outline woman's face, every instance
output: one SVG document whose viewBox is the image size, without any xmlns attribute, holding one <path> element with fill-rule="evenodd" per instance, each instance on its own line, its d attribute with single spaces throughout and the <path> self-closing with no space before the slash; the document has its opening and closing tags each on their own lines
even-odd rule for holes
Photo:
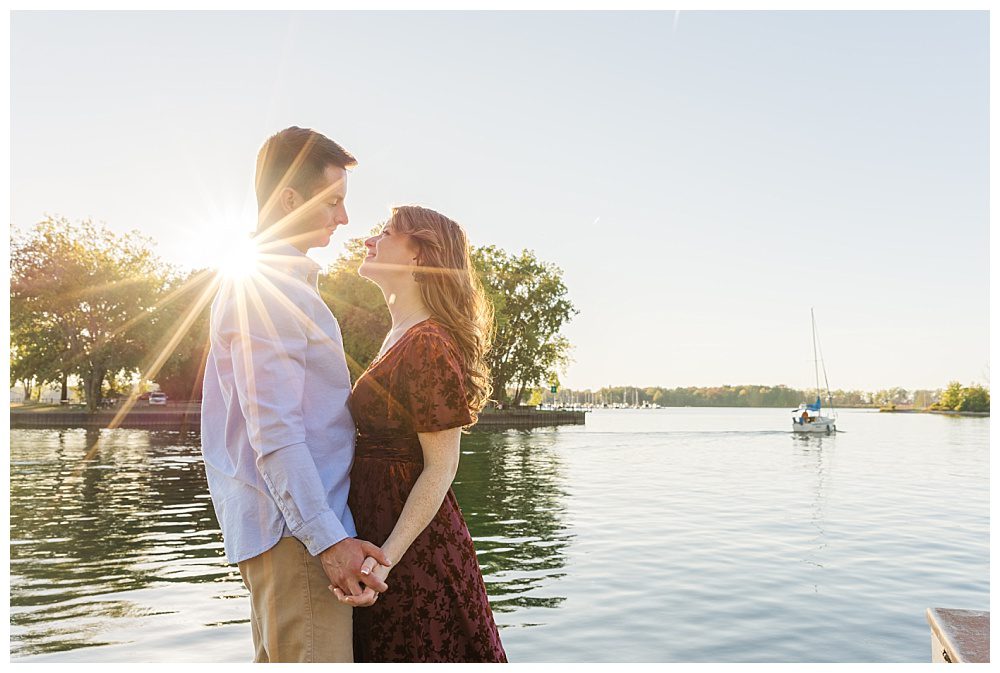
<svg viewBox="0 0 1000 673">
<path fill-rule="evenodd" d="M 365 242 L 367 255 L 359 268 L 359 274 L 372 280 L 412 274 L 416 263 L 416 258 L 419 251 L 413 238 L 404 233 L 395 231 L 391 221 L 386 224 L 378 235 L 368 238 Z"/>
</svg>

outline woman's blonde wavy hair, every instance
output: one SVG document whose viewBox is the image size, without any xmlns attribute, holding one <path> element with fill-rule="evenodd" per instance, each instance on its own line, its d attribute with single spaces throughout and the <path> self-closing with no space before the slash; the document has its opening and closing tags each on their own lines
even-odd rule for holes
<svg viewBox="0 0 1000 673">
<path fill-rule="evenodd" d="M 418 246 L 416 265 L 422 269 L 414 273 L 424 302 L 434 318 L 448 330 L 457 342 L 465 373 L 465 386 L 469 408 L 474 422 L 492 393 L 491 375 L 485 358 L 494 337 L 494 319 L 493 306 L 486 296 L 478 276 L 473 268 L 467 236 L 459 224 L 437 212 L 420 206 L 409 205 L 393 207 L 389 223 L 393 231 L 408 234 Z"/>
</svg>

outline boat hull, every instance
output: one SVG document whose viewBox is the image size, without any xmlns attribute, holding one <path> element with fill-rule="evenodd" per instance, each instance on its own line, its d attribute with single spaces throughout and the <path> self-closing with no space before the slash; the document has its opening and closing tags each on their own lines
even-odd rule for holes
<svg viewBox="0 0 1000 673">
<path fill-rule="evenodd" d="M 836 421 L 832 419 L 819 418 L 811 422 L 805 423 L 801 423 L 797 421 L 793 421 L 793 432 L 807 434 L 830 434 L 836 431 Z"/>
</svg>

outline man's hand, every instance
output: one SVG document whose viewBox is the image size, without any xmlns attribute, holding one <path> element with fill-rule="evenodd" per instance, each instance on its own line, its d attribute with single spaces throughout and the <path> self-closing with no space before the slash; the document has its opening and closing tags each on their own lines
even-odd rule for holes
<svg viewBox="0 0 1000 673">
<path fill-rule="evenodd" d="M 373 578 L 371 572 L 363 572 L 362 565 L 366 557 L 370 556 L 386 567 L 391 566 L 391 562 L 380 548 L 370 542 L 353 538 L 346 538 L 318 554 L 324 570 L 333 587 L 340 589 L 345 596 L 361 596 L 364 592 L 359 582 L 364 581 L 373 591 L 387 591 L 388 587 L 380 578 Z"/>
<path fill-rule="evenodd" d="M 333 586 L 329 587 L 340 602 L 355 607 L 365 607 L 373 605 L 379 596 L 380 591 L 373 589 L 376 581 L 383 583 L 390 571 L 389 567 L 379 564 L 374 557 L 368 556 L 362 565 L 362 573 L 370 570 L 370 575 L 365 580 L 366 587 L 360 596 L 347 596 L 340 589 Z"/>
</svg>

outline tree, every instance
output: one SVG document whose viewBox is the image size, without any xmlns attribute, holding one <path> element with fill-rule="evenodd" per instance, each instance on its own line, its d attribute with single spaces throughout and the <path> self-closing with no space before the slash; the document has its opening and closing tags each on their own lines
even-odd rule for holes
<svg viewBox="0 0 1000 673">
<path fill-rule="evenodd" d="M 152 321 L 163 336 L 154 353 L 147 354 L 147 360 L 155 360 L 162 350 L 170 347 L 169 343 L 175 336 L 179 337 L 159 371 L 152 375 L 160 390 L 173 399 L 201 399 L 201 387 L 209 346 L 209 336 L 210 300 L 216 286 L 213 282 L 212 270 L 204 269 L 194 271 L 183 277 L 171 278 L 166 288 L 167 294 Z M 177 330 L 185 331 L 183 335 L 176 334 Z"/>
<path fill-rule="evenodd" d="M 940 407 L 946 410 L 956 410 L 962 402 L 962 387 L 960 381 L 951 381 L 942 394 L 938 403 Z"/>
<path fill-rule="evenodd" d="M 492 246 L 472 250 L 473 264 L 495 309 L 496 335 L 488 360 L 493 376 L 494 394 L 499 400 L 518 404 L 529 388 L 556 378 L 556 371 L 568 361 L 569 342 L 558 333 L 562 326 L 576 311 L 565 297 L 567 291 L 557 267 L 539 261 L 529 250 L 514 256 Z M 391 318 L 383 296 L 377 285 L 359 276 L 357 271 L 365 256 L 364 237 L 347 241 L 346 250 L 319 279 L 320 294 L 340 323 L 349 368 L 354 380 L 377 355 L 385 336 L 391 327 Z"/>
<path fill-rule="evenodd" d="M 345 353 L 352 380 L 356 380 L 377 354 L 386 335 L 391 327 L 391 317 L 380 289 L 375 283 L 359 276 L 357 271 L 366 254 L 363 237 L 348 240 L 345 251 L 319 279 L 319 288 L 322 297 L 337 319 L 341 329 Z"/>
<path fill-rule="evenodd" d="M 25 386 L 25 400 L 30 400 L 32 389 L 36 383 L 40 387 L 50 382 L 61 381 L 63 385 L 63 399 L 67 398 L 66 384 L 69 374 L 66 355 L 73 345 L 69 335 L 76 329 L 69 317 L 55 312 L 38 311 L 40 307 L 57 303 L 59 298 L 52 284 L 38 283 L 30 288 L 23 278 L 31 262 L 32 249 L 26 245 L 21 233 L 12 228 L 10 241 L 11 257 L 11 382 L 19 381 Z M 58 269 L 50 269 L 50 273 L 58 273 Z M 62 274 L 68 276 L 70 272 L 66 271 Z"/>
<path fill-rule="evenodd" d="M 119 372 L 136 370 L 154 336 L 150 319 L 160 297 L 167 269 L 151 252 L 151 241 L 136 232 L 120 235 L 87 220 L 74 224 L 63 218 L 49 217 L 35 226 L 28 234 L 13 234 L 11 246 L 11 307 L 12 341 L 25 358 L 18 367 L 35 366 L 39 380 L 67 380 L 70 375 L 80 376 L 89 410 L 94 410 L 101 399 L 104 381 Z"/>
<path fill-rule="evenodd" d="M 36 386 L 40 389 L 48 382 L 54 380 L 58 373 L 54 372 L 46 354 L 53 348 L 45 343 L 45 334 L 34 333 L 24 329 L 16 329 L 12 324 L 11 337 L 10 366 L 10 381 L 11 387 L 19 383 L 24 389 L 24 395 L 25 401 L 30 401 Z M 63 399 L 67 398 L 64 393 Z"/>
<path fill-rule="evenodd" d="M 530 391 L 530 397 L 527 403 L 528 406 L 537 406 L 543 403 L 544 395 L 547 389 L 541 388 L 532 388 Z"/>
<path fill-rule="evenodd" d="M 526 390 L 551 378 L 568 363 L 570 343 L 559 331 L 578 312 L 567 298 L 567 289 L 562 280 L 562 271 L 554 265 L 538 260 L 532 251 L 524 250 L 517 257 L 494 246 L 485 246 L 473 250 L 473 261 L 488 296 L 495 306 L 496 326 L 493 347 L 488 356 L 493 382 L 493 389 L 498 401 L 519 404 Z"/>
<path fill-rule="evenodd" d="M 885 407 L 908 404 L 911 400 L 909 393 L 905 389 L 898 387 L 877 391 L 874 396 L 875 402 L 880 406 Z"/>
<path fill-rule="evenodd" d="M 988 412 L 990 409 L 990 397 L 989 390 L 978 384 L 974 384 L 968 387 L 963 388 L 960 402 L 956 408 L 959 411 Z"/>
</svg>

